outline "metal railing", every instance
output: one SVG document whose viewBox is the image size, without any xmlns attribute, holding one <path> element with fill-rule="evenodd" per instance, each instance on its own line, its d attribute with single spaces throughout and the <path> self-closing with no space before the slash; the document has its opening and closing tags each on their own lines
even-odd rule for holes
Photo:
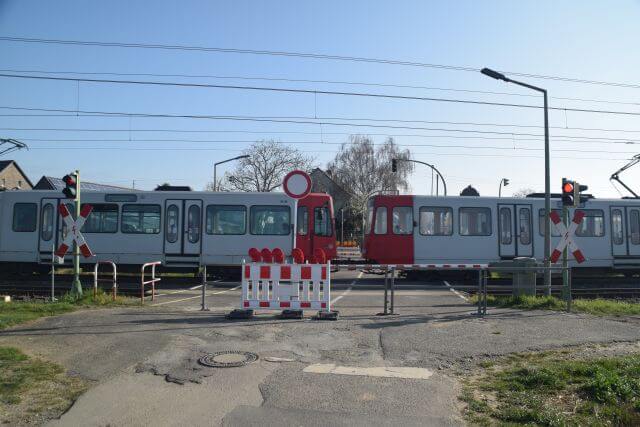
<svg viewBox="0 0 640 427">
<path fill-rule="evenodd" d="M 144 303 L 145 299 L 145 286 L 150 284 L 152 288 L 151 299 L 153 302 L 155 299 L 155 283 L 160 281 L 160 278 L 156 278 L 155 274 L 156 270 L 156 266 L 161 265 L 160 260 L 155 262 L 151 262 L 143 264 L 141 268 L 141 303 Z M 150 280 L 145 281 L 145 271 L 147 267 L 151 267 L 151 276 Z"/>
<path fill-rule="evenodd" d="M 100 261 L 95 264 L 94 269 L 94 288 L 93 293 L 94 299 L 97 295 L 98 285 L 99 282 L 112 282 L 112 297 L 115 302 L 117 295 L 117 268 L 115 263 L 111 261 Z M 99 265 L 110 265 L 112 268 L 112 278 L 99 278 Z"/>
</svg>

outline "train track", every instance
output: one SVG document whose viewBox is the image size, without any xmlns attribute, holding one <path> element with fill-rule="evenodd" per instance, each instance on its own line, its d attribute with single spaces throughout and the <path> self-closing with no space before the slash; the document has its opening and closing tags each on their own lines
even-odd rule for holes
<svg viewBox="0 0 640 427">
<path fill-rule="evenodd" d="M 630 278 L 615 276 L 586 276 L 582 277 L 574 277 L 572 281 L 572 297 L 595 298 L 636 299 L 640 298 L 640 278 Z M 512 292 L 512 283 L 510 278 L 489 278 L 487 285 L 487 290 L 489 294 L 496 295 L 510 295 Z M 455 288 L 471 294 L 477 293 L 478 287 L 476 283 L 457 281 L 451 283 Z M 556 296 L 561 295 L 564 291 L 561 280 L 554 278 L 551 289 L 551 293 Z M 537 282 L 537 293 L 541 295 L 545 293 L 544 283 L 540 279 Z"/>
</svg>

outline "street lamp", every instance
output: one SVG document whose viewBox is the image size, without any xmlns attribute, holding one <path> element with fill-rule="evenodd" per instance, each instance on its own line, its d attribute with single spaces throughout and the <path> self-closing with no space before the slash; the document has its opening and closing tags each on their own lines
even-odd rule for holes
<svg viewBox="0 0 640 427">
<path fill-rule="evenodd" d="M 549 141 L 548 108 L 548 101 L 547 90 L 525 83 L 510 79 L 503 74 L 488 68 L 483 68 L 480 73 L 492 78 L 525 87 L 543 94 L 544 102 L 544 128 L 545 144 L 544 148 L 545 154 L 545 202 L 544 241 L 545 285 L 547 296 L 551 294 L 550 252 L 550 164 Z"/>
<path fill-rule="evenodd" d="M 500 182 L 499 191 L 499 199 L 501 196 L 501 190 L 502 186 L 506 186 L 505 187 L 509 185 L 509 179 L 506 178 L 502 178 Z"/>
<path fill-rule="evenodd" d="M 392 171 L 397 173 L 397 162 L 399 161 L 412 162 L 421 164 L 425 165 L 429 167 L 434 171 L 435 171 L 437 175 L 436 180 L 436 189 L 438 186 L 438 175 L 442 179 L 444 188 L 444 196 L 448 195 L 447 194 L 447 189 L 445 180 L 441 173 L 432 165 L 425 162 L 420 161 L 412 159 L 394 158 L 392 161 Z M 438 195 L 438 190 L 436 190 L 436 194 Z"/>
<path fill-rule="evenodd" d="M 216 170 L 218 165 L 233 161 L 251 157 L 248 155 L 243 155 L 225 160 L 215 163 L 214 164 L 214 175 L 213 173 L 214 180 L 213 187 L 213 191 L 217 191 L 217 172 Z"/>
</svg>

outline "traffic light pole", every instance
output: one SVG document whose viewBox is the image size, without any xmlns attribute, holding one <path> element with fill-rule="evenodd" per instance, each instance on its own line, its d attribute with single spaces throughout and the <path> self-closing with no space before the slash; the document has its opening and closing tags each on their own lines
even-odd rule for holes
<svg viewBox="0 0 640 427">
<path fill-rule="evenodd" d="M 79 298 L 83 295 L 82 285 L 80 281 L 80 250 L 78 244 L 74 241 L 73 245 L 74 267 L 74 277 L 72 285 L 71 293 Z M 75 170 L 76 186 L 75 209 L 75 217 L 76 219 L 80 217 L 80 193 L 81 189 L 80 178 L 80 174 L 79 170 Z"/>
<path fill-rule="evenodd" d="M 565 301 L 569 301 L 571 297 L 569 293 L 571 292 L 569 288 L 569 281 L 568 260 L 568 252 L 567 247 L 564 247 L 562 255 L 562 263 L 563 271 L 562 269 L 563 291 L 563 296 Z M 565 227 L 568 227 L 569 221 L 569 212 L 567 207 L 563 203 L 562 212 L 562 216 Z"/>
</svg>

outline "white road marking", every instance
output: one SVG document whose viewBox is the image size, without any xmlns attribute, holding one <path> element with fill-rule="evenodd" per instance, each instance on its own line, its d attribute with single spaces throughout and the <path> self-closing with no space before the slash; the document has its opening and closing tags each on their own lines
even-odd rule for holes
<svg viewBox="0 0 640 427">
<path fill-rule="evenodd" d="M 452 287 L 447 281 L 443 281 L 445 285 L 449 288 L 449 290 L 462 299 L 468 302 L 468 298 L 463 295 Z"/>
<path fill-rule="evenodd" d="M 169 304 L 179 302 L 185 301 L 198 298 L 201 298 L 201 295 L 197 295 L 197 296 L 180 299 L 176 300 L 153 304 L 150 306 L 157 306 Z M 240 285 L 233 288 L 221 291 L 209 293 L 207 293 L 207 296 L 221 294 L 231 291 L 236 290 L 240 288 Z"/>
<path fill-rule="evenodd" d="M 333 299 L 330 303 L 332 305 L 350 293 L 354 284 L 362 277 L 363 273 L 364 272 L 360 272 L 356 279 L 354 280 L 350 283 L 348 288 L 339 296 Z"/>
<path fill-rule="evenodd" d="M 404 367 L 357 367 L 337 366 L 334 364 L 312 364 L 303 369 L 303 372 L 309 373 L 328 374 L 362 376 L 395 378 L 426 379 L 430 378 L 434 373 L 426 368 Z"/>
</svg>

